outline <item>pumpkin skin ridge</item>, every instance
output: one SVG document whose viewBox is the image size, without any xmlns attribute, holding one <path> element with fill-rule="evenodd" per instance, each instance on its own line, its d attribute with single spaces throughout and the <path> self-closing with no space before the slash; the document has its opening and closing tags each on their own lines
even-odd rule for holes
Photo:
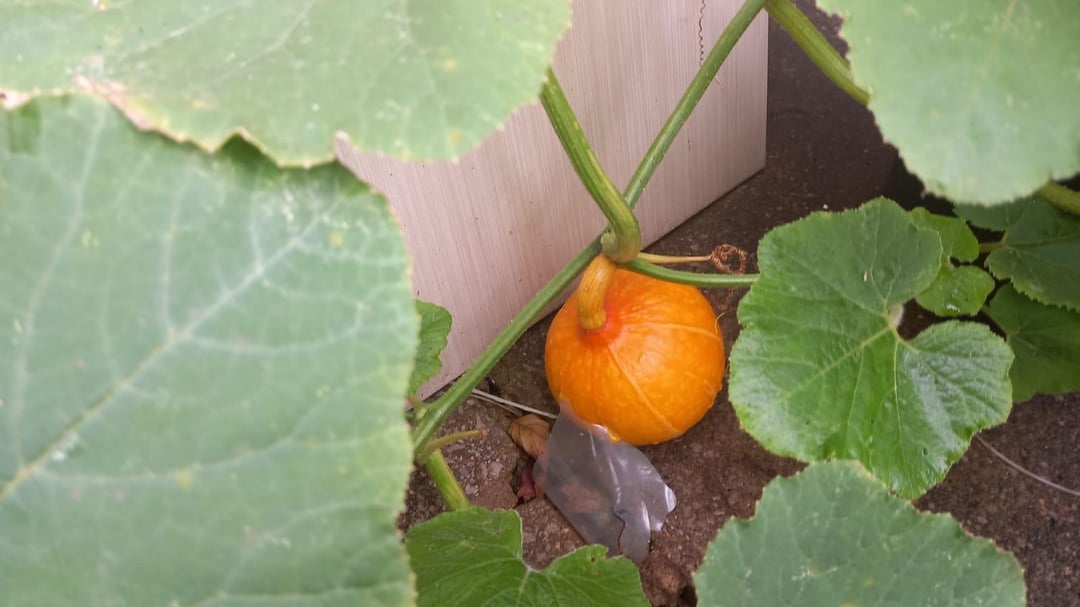
<svg viewBox="0 0 1080 607">
<path fill-rule="evenodd" d="M 701 333 L 713 337 L 717 337 L 716 329 L 707 329 L 691 324 L 675 322 L 653 321 L 641 321 L 630 324 L 632 328 L 649 327 L 684 330 Z"/>
<path fill-rule="evenodd" d="M 663 416 L 633 376 L 627 372 L 627 367 L 610 345 L 606 349 L 613 362 L 622 374 L 638 396 L 642 404 L 645 408 L 669 434 L 673 433 L 678 435 L 678 428 L 671 424 L 665 416 Z M 640 444 L 647 441 L 638 441 L 636 436 L 625 440 L 634 444 Z"/>
<path fill-rule="evenodd" d="M 714 332 L 708 331 L 699 327 L 690 326 L 672 323 L 656 323 L 642 322 L 626 327 L 625 330 L 636 331 L 641 328 L 658 328 L 679 330 L 683 330 L 699 336 L 711 339 L 716 339 L 722 343 L 722 339 Z"/>
<path fill-rule="evenodd" d="M 583 366 L 587 366 L 593 363 L 591 357 L 581 356 L 556 358 L 556 364 L 561 363 L 559 369 L 552 370 L 553 365 L 545 347 L 545 371 L 548 376 L 575 377 L 582 373 L 579 369 Z M 551 386 L 553 394 L 560 408 L 567 406 L 574 412 L 575 416 L 590 423 L 598 423 L 593 421 L 598 418 L 598 413 L 596 406 L 589 406 L 588 411 L 584 410 L 585 402 L 571 403 L 569 398 L 564 395 L 565 390 L 556 390 L 555 386 Z M 592 344 L 587 340 L 582 338 L 588 333 L 578 328 L 580 342 L 592 348 L 597 348 L 599 344 Z M 575 345 L 574 335 L 564 334 L 559 336 L 560 341 Z M 572 308 L 572 304 L 576 303 L 576 292 L 566 301 L 566 309 Z M 557 316 L 563 314 L 561 308 Z M 576 313 L 574 323 L 577 327 Z M 596 405 L 591 401 L 589 405 Z"/>
<path fill-rule="evenodd" d="M 661 327 L 687 331 L 691 335 L 710 340 L 715 340 L 723 350 L 723 340 L 721 336 L 706 330 L 695 327 L 665 323 L 640 323 L 634 325 L 625 327 L 625 330 L 635 332 L 642 328 Z M 720 365 L 721 371 L 719 381 L 716 381 L 713 373 L 698 374 L 684 370 L 688 377 L 701 380 L 710 390 L 718 393 L 722 387 L 723 370 L 726 368 L 726 356 L 722 355 L 720 358 Z"/>
<path fill-rule="evenodd" d="M 701 291 L 692 286 L 670 282 L 645 276 L 623 268 L 617 269 L 608 293 L 608 297 L 624 302 L 624 312 L 631 314 L 641 311 L 646 311 L 659 305 L 663 307 L 670 305 L 672 295 L 682 295 L 692 297 L 702 296 Z M 710 314 L 713 314 L 710 305 Z"/>
</svg>

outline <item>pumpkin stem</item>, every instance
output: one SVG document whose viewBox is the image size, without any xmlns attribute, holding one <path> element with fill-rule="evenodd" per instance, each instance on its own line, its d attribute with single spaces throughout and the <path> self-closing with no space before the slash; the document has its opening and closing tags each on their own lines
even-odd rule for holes
<svg viewBox="0 0 1080 607">
<path fill-rule="evenodd" d="M 608 289 L 617 267 L 615 263 L 605 255 L 601 254 L 596 256 L 583 273 L 577 293 L 577 313 L 579 325 L 586 331 L 596 331 L 603 327 L 608 317 L 604 309 L 604 302 Z"/>
</svg>

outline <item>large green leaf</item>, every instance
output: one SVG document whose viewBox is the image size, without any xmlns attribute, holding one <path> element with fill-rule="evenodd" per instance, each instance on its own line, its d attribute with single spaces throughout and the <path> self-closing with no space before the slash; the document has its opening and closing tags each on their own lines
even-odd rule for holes
<svg viewBox="0 0 1080 607">
<path fill-rule="evenodd" d="M 1004 230 L 1000 245 L 992 250 L 985 264 L 997 278 L 1004 280 L 1011 280 L 1018 291 L 1037 301 L 1080 311 L 1080 217 L 1060 210 L 1039 197 L 1031 197 L 998 208 L 982 210 L 968 205 L 956 205 L 957 213 L 978 225 Z"/>
<path fill-rule="evenodd" d="M 415 303 L 420 320 L 419 344 L 417 350 L 413 371 L 409 381 L 408 394 L 413 395 L 430 379 L 442 369 L 440 354 L 447 344 L 447 336 L 451 328 L 452 318 L 447 310 L 437 305 L 418 300 Z"/>
<path fill-rule="evenodd" d="M 730 520 L 708 548 L 703 565 L 694 576 L 700 604 L 714 606 L 821 606 L 1022 607 L 1025 603 L 1023 572 L 1014 557 L 997 549 L 990 541 L 969 536 L 949 515 L 921 514 L 907 503 L 893 497 L 858 465 L 847 461 L 811 465 L 796 477 L 776 479 L 765 488 L 753 520 Z"/>
<path fill-rule="evenodd" d="M 312 171 L 280 171 L 245 144 L 235 143 L 213 157 L 137 130 L 103 102 L 75 98 L 43 100 L 0 115 L 0 371 L 0 584 L 5 607 L 198 605 L 229 606 L 403 605 L 411 601 L 410 572 L 394 523 L 403 500 L 412 457 L 401 409 L 418 330 L 400 232 L 385 202 L 335 164 Z"/>
<path fill-rule="evenodd" d="M 637 569 L 632 562 L 622 557 L 607 559 L 603 546 L 586 546 L 557 559 L 542 571 L 531 570 L 522 559 L 522 534 L 520 517 L 513 511 L 491 511 L 477 508 L 465 511 L 446 513 L 410 529 L 406 537 L 406 547 L 416 575 L 420 607 L 522 606 L 555 607 L 601 606 L 621 607 L 648 604 L 643 594 Z"/>
<path fill-rule="evenodd" d="M 559 37 L 570 23 L 569 0 L 430 0 L 267 2 L 232 0 L 198 3 L 163 0 L 28 3 L 20 0 L 0 0 L 0 89 L 31 94 L 60 91 L 87 91 L 108 98 L 137 123 L 213 150 L 237 132 L 284 165 L 308 165 L 332 159 L 334 133 L 344 132 L 359 149 L 409 158 L 450 158 L 472 147 L 503 122 L 516 107 L 535 99 Z"/>
<path fill-rule="evenodd" d="M 1052 394 L 1080 390 L 1080 312 L 1063 309 L 1038 303 L 1020 294 L 1010 285 L 1004 285 L 994 297 L 989 306 L 989 315 L 1005 332 L 1016 357 L 1010 373 L 1012 380 L 1014 401 L 1021 402 L 1028 400 L 1036 393 Z"/>
<path fill-rule="evenodd" d="M 811 462 L 835 457 L 859 459 L 894 491 L 908 497 L 918 496 L 939 481 L 968 446 L 973 432 L 1005 421 L 1011 405 L 1008 370 L 1013 356 L 1005 343 L 982 324 L 949 322 L 931 327 L 913 339 L 902 339 L 896 330 L 905 303 L 933 283 L 942 262 L 941 240 L 933 231 L 916 226 L 910 215 L 889 200 L 877 199 L 856 210 L 838 214 L 819 213 L 769 232 L 758 247 L 761 277 L 741 303 L 738 314 L 745 327 L 731 353 L 730 397 L 743 426 L 769 450 Z"/>
<path fill-rule="evenodd" d="M 1075 67 L 1080 63 L 1080 9 L 1075 0 L 949 0 L 908 0 L 900 3 L 875 0 L 819 0 L 820 7 L 844 17 L 841 33 L 850 46 L 848 56 L 855 81 L 870 92 L 869 105 L 885 139 L 896 145 L 907 167 L 922 180 L 930 191 L 956 201 L 986 204 L 1004 202 L 1032 192 L 1051 178 L 1067 178 L 1080 170 L 1080 75 Z"/>
</svg>

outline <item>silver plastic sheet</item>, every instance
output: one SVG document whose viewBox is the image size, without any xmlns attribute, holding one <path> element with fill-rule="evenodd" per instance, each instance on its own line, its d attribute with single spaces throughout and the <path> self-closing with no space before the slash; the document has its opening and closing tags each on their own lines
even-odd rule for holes
<svg viewBox="0 0 1080 607">
<path fill-rule="evenodd" d="M 567 413 L 565 407 L 554 424 L 544 450 L 536 462 L 535 472 L 537 485 L 588 543 L 607 546 L 610 554 L 622 554 L 639 564 L 648 556 L 651 535 L 661 529 L 667 516 L 676 507 L 676 496 L 646 456 L 634 446 L 624 442 L 612 442 L 603 427 L 584 423 Z"/>
</svg>

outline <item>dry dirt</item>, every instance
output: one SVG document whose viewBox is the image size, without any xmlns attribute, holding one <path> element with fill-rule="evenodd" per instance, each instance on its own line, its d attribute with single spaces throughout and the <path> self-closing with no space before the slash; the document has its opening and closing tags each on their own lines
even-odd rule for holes
<svg viewBox="0 0 1080 607">
<path fill-rule="evenodd" d="M 774 226 L 800 218 L 813 210 L 849 208 L 882 194 L 908 205 L 920 203 L 918 182 L 905 173 L 893 149 L 883 143 L 870 114 L 833 87 L 773 23 L 770 30 L 767 168 L 653 246 L 655 253 L 701 253 L 724 241 L 753 252 L 761 236 Z M 969 532 L 990 538 L 1017 556 L 1025 570 L 1031 607 L 1080 607 L 1080 499 L 1028 478 L 994 455 L 986 444 L 1032 471 L 1062 485 L 1080 489 L 1080 394 L 1039 398 L 1016 406 L 1007 424 L 982 433 L 941 484 L 915 503 L 922 510 L 951 513 Z M 769 454 L 741 429 L 724 392 L 704 420 L 678 440 L 643 449 L 678 496 L 679 504 L 655 539 L 652 553 L 642 568 L 642 582 L 648 596 L 655 605 L 695 605 L 691 574 L 701 563 L 706 545 L 730 517 L 750 517 L 764 485 L 778 475 L 790 475 L 801 467 L 797 462 Z M 486 436 L 446 448 L 447 458 L 473 502 L 489 508 L 516 508 L 523 520 L 525 560 L 538 568 L 583 543 L 551 504 L 542 498 L 521 504 L 513 492 L 525 457 L 505 432 L 513 415 L 497 407 L 470 400 L 451 418 L 443 432 L 487 428 Z M 532 328 L 496 368 L 484 388 L 535 407 L 555 411 L 543 374 L 543 344 L 548 320 Z M 428 519 L 444 509 L 440 498 L 424 472 L 417 472 L 411 484 L 401 527 Z M 728 348 L 738 333 L 733 302 L 721 291 L 708 294 L 722 319 Z M 814 12 L 817 25 L 835 33 L 836 23 Z"/>
</svg>

